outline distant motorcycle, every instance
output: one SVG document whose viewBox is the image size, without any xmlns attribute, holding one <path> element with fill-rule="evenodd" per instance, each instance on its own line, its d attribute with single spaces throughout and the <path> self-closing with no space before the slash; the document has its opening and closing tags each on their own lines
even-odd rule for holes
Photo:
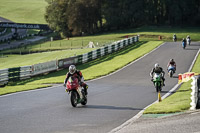
<svg viewBox="0 0 200 133">
<path fill-rule="evenodd" d="M 185 49 L 186 45 L 186 42 L 183 41 L 182 44 L 183 49 Z"/>
<path fill-rule="evenodd" d="M 86 96 L 83 88 L 79 85 L 78 78 L 76 77 L 70 77 L 67 82 L 66 89 L 66 90 L 70 95 L 71 104 L 74 108 L 75 106 L 76 108 L 77 104 L 81 103 L 82 105 L 86 105 L 87 103 L 87 96 Z"/>
<path fill-rule="evenodd" d="M 153 82 L 156 89 L 156 92 L 160 92 L 162 89 L 163 85 L 162 74 L 159 73 L 155 73 L 153 77 Z"/>
<path fill-rule="evenodd" d="M 187 44 L 190 45 L 191 41 L 188 37 L 187 40 Z"/>
<path fill-rule="evenodd" d="M 173 75 L 175 72 L 175 67 L 171 65 L 168 67 L 168 75 L 171 77 L 173 77 Z"/>
<path fill-rule="evenodd" d="M 176 42 L 177 40 L 177 39 L 174 35 L 173 37 L 173 41 Z"/>
</svg>

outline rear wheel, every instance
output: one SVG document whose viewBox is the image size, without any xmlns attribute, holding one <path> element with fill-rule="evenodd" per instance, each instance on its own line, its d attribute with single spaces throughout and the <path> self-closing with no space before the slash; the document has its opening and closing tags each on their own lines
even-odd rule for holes
<svg viewBox="0 0 200 133">
<path fill-rule="evenodd" d="M 174 76 L 173 75 L 173 71 L 171 69 L 169 72 L 170 77 Z"/>
<path fill-rule="evenodd" d="M 78 103 L 77 104 L 78 99 L 78 95 L 76 91 L 72 91 L 71 94 L 71 98 L 70 96 L 71 101 L 71 105 L 74 107 L 76 107 Z"/>
</svg>

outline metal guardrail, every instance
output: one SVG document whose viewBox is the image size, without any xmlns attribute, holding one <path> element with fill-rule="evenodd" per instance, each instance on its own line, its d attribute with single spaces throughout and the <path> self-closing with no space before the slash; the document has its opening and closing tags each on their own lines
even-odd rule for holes
<svg viewBox="0 0 200 133">
<path fill-rule="evenodd" d="M 3 85 L 8 83 L 9 82 L 13 82 L 21 80 L 26 78 L 30 78 L 32 70 L 32 66 L 22 66 L 24 67 L 20 67 L 12 68 L 4 69 L 0 70 L 0 85 Z"/>
<path fill-rule="evenodd" d="M 191 96 L 191 100 L 192 100 L 190 104 L 191 105 L 190 110 L 195 110 L 196 108 L 200 108 L 200 75 L 198 76 L 194 76 L 192 77 L 193 81 L 191 84 L 192 85 L 191 90 L 192 88 Z"/>
<path fill-rule="evenodd" d="M 69 67 L 72 64 L 82 64 L 90 61 L 108 54 L 112 53 L 121 49 L 125 47 L 134 43 L 135 42 L 139 41 L 139 37 L 137 36 L 133 37 L 132 37 L 115 42 L 109 45 L 90 52 L 80 55 L 64 59 L 56 60 L 51 61 L 43 63 L 35 64 L 31 66 L 27 66 L 12 68 L 4 69 L 0 70 L 0 85 L 4 85 L 8 83 L 9 82 L 13 82 L 18 81 L 24 79 L 30 78 L 33 76 L 40 75 L 38 74 L 48 73 L 48 72 L 57 70 Z"/>
</svg>

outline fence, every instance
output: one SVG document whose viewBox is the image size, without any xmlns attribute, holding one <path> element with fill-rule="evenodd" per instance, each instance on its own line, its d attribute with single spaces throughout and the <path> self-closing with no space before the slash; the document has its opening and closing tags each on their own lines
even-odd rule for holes
<svg viewBox="0 0 200 133">
<path fill-rule="evenodd" d="M 28 78 L 30 78 L 33 76 L 61 69 L 69 67 L 72 64 L 82 64 L 90 61 L 103 56 L 107 54 L 109 54 L 119 50 L 127 46 L 128 45 L 132 44 L 135 42 L 139 41 L 139 37 L 137 35 L 136 37 L 132 37 L 118 41 L 106 46 L 93 51 L 89 52 L 85 54 L 80 55 L 64 59 L 56 60 L 51 61 L 43 63 L 35 64 L 31 66 L 27 66 L 12 68 L 4 69 L 0 70 L 0 85 L 4 85 L 12 81 L 12 82 L 17 81 Z"/>
<path fill-rule="evenodd" d="M 0 84 L 6 84 L 11 81 L 17 81 L 22 79 L 29 78 L 31 77 L 32 67 L 33 66 L 25 66 L 21 67 L 11 68 L 0 70 Z"/>
</svg>

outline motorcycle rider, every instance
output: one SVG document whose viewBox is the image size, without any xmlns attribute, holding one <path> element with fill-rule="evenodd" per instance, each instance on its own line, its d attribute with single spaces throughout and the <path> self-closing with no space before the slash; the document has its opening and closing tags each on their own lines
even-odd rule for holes
<svg viewBox="0 0 200 133">
<path fill-rule="evenodd" d="M 190 46 L 190 42 L 191 40 L 189 34 L 186 38 L 186 40 L 189 40 L 189 44 Z"/>
<path fill-rule="evenodd" d="M 173 35 L 173 40 L 176 41 L 177 39 L 176 34 Z"/>
<path fill-rule="evenodd" d="M 174 68 L 174 74 L 176 70 L 176 64 L 174 60 L 175 59 L 170 59 L 170 61 L 168 63 L 167 67 L 168 69 L 171 64 Z"/>
<path fill-rule="evenodd" d="M 85 82 L 84 84 L 84 79 L 82 74 L 81 71 L 76 69 L 75 65 L 70 65 L 69 67 L 69 71 L 66 75 L 66 80 L 65 78 L 64 86 L 66 86 L 66 84 L 69 78 L 70 77 L 74 76 L 77 77 L 79 82 L 80 86 L 84 88 L 85 95 L 89 94 L 88 93 L 87 91 L 88 87 L 88 86 Z"/>
<path fill-rule="evenodd" d="M 189 39 L 190 41 L 190 36 L 188 35 L 186 39 Z"/>
<path fill-rule="evenodd" d="M 182 44 L 184 42 L 186 45 L 186 39 L 184 37 L 182 40 Z"/>
<path fill-rule="evenodd" d="M 162 74 L 163 86 L 165 86 L 165 82 L 164 84 L 165 78 L 164 77 L 165 73 L 162 68 L 162 66 L 161 68 L 157 62 L 155 65 L 155 66 L 150 73 L 151 79 L 152 77 L 151 81 L 153 81 L 153 74 L 156 73 L 160 73 L 158 74 L 162 73 L 161 76 Z"/>
</svg>

